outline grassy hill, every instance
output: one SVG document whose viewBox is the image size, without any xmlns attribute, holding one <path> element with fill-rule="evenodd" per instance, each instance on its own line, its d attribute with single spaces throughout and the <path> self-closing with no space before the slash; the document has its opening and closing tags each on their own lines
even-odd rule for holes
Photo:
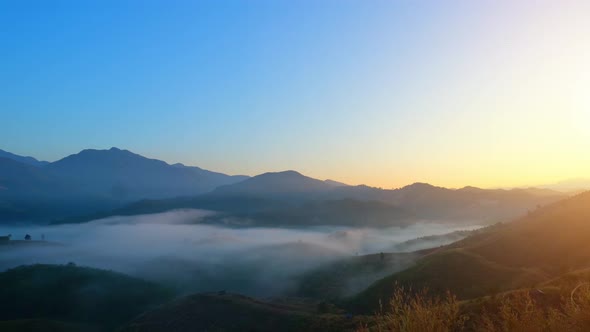
<svg viewBox="0 0 590 332">
<path fill-rule="evenodd" d="M 35 322 L 24 323 L 26 320 L 37 319 L 92 325 L 97 328 L 109 330 L 127 321 L 147 309 L 169 299 L 173 296 L 168 290 L 149 282 L 108 271 L 70 265 L 33 265 L 19 267 L 0 273 L 0 321 L 14 321 L 10 323 L 6 322 L 1 323 L 25 327 Z"/>
<path fill-rule="evenodd" d="M 295 295 L 311 298 L 332 301 L 338 301 L 345 297 L 355 294 L 363 290 L 376 281 L 386 276 L 404 269 L 412 265 L 421 255 L 417 253 L 384 253 L 382 258 L 380 254 L 375 254 L 346 258 L 333 263 L 328 264 L 312 270 L 306 273 L 300 278 Z"/>
<path fill-rule="evenodd" d="M 259 301 L 248 297 L 232 294 L 216 293 L 214 294 L 201 294 L 185 297 L 146 313 L 136 318 L 122 329 L 123 332 L 212 331 L 255 331 L 260 332 L 273 331 L 353 331 L 362 321 L 362 317 L 348 317 L 343 313 L 320 314 L 313 309 L 305 310 L 300 307 Z"/>
<path fill-rule="evenodd" d="M 100 332 L 99 328 L 88 325 L 51 320 L 39 319 L 25 319 L 23 320 L 0 321 L 0 331 L 38 332 L 36 331 L 50 332 Z"/>
<path fill-rule="evenodd" d="M 380 299 L 386 300 L 391 297 L 396 284 L 410 286 L 416 288 L 427 287 L 435 292 L 451 291 L 461 299 L 470 299 L 512 289 L 532 286 L 557 277 L 567 272 L 590 267 L 590 193 L 585 193 L 537 210 L 516 221 L 491 227 L 465 239 L 436 250 L 419 260 L 415 266 L 382 279 L 349 301 L 350 306 L 359 311 L 373 311 L 378 307 Z"/>
<path fill-rule="evenodd" d="M 444 234 L 424 236 L 412 239 L 400 243 L 396 243 L 386 250 L 388 251 L 395 252 L 408 252 L 421 250 L 435 248 L 444 245 L 452 243 L 460 240 L 470 235 L 476 234 L 477 230 L 472 231 L 464 230 L 459 230 Z"/>
</svg>

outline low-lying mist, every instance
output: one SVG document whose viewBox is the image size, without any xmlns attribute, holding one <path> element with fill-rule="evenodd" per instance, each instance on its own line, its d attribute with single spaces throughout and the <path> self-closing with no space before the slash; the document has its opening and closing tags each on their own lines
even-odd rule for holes
<svg viewBox="0 0 590 332">
<path fill-rule="evenodd" d="M 34 242 L 0 246 L 0 270 L 34 263 L 65 264 L 71 262 L 80 265 L 108 269 L 167 284 L 183 292 L 196 292 L 225 290 L 260 297 L 285 295 L 295 285 L 298 277 L 309 270 L 331 262 L 353 256 L 390 251 L 395 245 L 418 237 L 448 233 L 465 227 L 455 227 L 433 223 L 422 223 L 403 228 L 396 227 L 382 229 L 337 227 L 275 228 L 231 228 L 200 224 L 199 220 L 212 212 L 197 210 L 180 210 L 158 214 L 108 218 L 87 223 L 50 226 L 0 226 L 0 235 L 12 234 L 12 240 L 21 240 L 29 233 L 34 241 L 44 238 L 46 242 Z"/>
</svg>

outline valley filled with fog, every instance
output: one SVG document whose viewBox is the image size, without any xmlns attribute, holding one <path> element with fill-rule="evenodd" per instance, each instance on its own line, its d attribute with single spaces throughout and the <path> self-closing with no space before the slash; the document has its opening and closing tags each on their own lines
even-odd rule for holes
<svg viewBox="0 0 590 332">
<path fill-rule="evenodd" d="M 294 228 L 233 228 L 199 224 L 201 219 L 214 213 L 202 210 L 177 210 L 165 213 L 124 217 L 112 217 L 81 224 L 70 224 L 50 226 L 0 226 L 0 234 L 12 234 L 12 240 L 23 240 L 26 234 L 32 235 L 32 241 L 11 241 L 11 245 L 0 246 L 0 269 L 3 270 L 25 264 L 47 263 L 52 264 L 73 264 L 112 270 L 163 283 L 187 293 L 225 290 L 255 296 L 279 296 L 287 294 L 294 288 L 298 278 L 309 271 L 329 263 L 353 257 L 383 252 L 401 251 L 400 244 L 420 237 L 446 234 L 454 231 L 475 229 L 479 226 L 454 226 L 425 222 L 406 227 L 376 228 L 328 227 L 318 226 Z M 427 243 L 428 248 L 452 242 L 444 237 L 433 237 Z M 410 250 L 425 249 L 414 244 Z"/>
</svg>

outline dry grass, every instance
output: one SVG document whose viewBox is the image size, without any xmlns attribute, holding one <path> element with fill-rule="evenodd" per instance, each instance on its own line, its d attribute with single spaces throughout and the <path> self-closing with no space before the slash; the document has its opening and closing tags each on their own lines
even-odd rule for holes
<svg viewBox="0 0 590 332">
<path fill-rule="evenodd" d="M 387 312 L 378 312 L 370 325 L 365 325 L 358 328 L 356 332 L 435 332 L 466 331 L 489 332 L 555 332 L 570 331 L 575 332 L 590 331 L 590 284 L 579 285 L 570 296 L 563 297 L 558 306 L 548 306 L 539 304 L 529 291 L 522 291 L 514 292 L 498 300 L 494 306 L 483 313 L 468 315 L 462 311 L 459 304 L 454 296 L 448 292 L 444 297 L 432 297 L 424 290 L 417 292 L 406 290 L 402 287 L 397 287 L 390 302 L 392 309 Z"/>
<path fill-rule="evenodd" d="M 500 304 L 496 313 L 486 313 L 481 317 L 476 325 L 476 330 L 484 332 L 493 332 L 498 331 L 507 332 L 512 331 L 535 332 L 590 331 L 590 287 L 586 284 L 580 284 L 568 297 L 564 297 L 559 305 L 552 307 L 545 307 L 538 304 L 533 298 L 529 292 L 518 292 L 503 299 Z"/>
<path fill-rule="evenodd" d="M 444 297 L 430 297 L 425 289 L 418 292 L 407 291 L 402 287 L 397 287 L 390 301 L 391 312 L 381 312 L 376 315 L 374 325 L 370 328 L 367 326 L 363 326 L 358 329 L 359 332 L 367 332 L 371 331 L 388 332 L 398 331 L 403 332 L 437 332 L 458 331 L 463 330 L 467 316 L 461 314 L 459 305 L 455 296 L 449 293 Z"/>
</svg>

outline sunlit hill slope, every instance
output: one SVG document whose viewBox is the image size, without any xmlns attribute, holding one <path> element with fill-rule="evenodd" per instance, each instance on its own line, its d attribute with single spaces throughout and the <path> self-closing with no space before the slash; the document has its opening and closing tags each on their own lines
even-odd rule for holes
<svg viewBox="0 0 590 332">
<path fill-rule="evenodd" d="M 514 222 L 492 226 L 485 231 L 435 251 L 419 260 L 415 266 L 380 280 L 351 301 L 351 307 L 361 311 L 373 311 L 378 305 L 380 299 L 387 300 L 391 295 L 396 283 L 416 288 L 427 287 L 436 292 L 450 290 L 462 299 L 468 299 L 492 294 L 501 291 L 531 286 L 551 279 L 568 272 L 590 267 L 590 191 L 569 199 L 541 208 Z"/>
</svg>

